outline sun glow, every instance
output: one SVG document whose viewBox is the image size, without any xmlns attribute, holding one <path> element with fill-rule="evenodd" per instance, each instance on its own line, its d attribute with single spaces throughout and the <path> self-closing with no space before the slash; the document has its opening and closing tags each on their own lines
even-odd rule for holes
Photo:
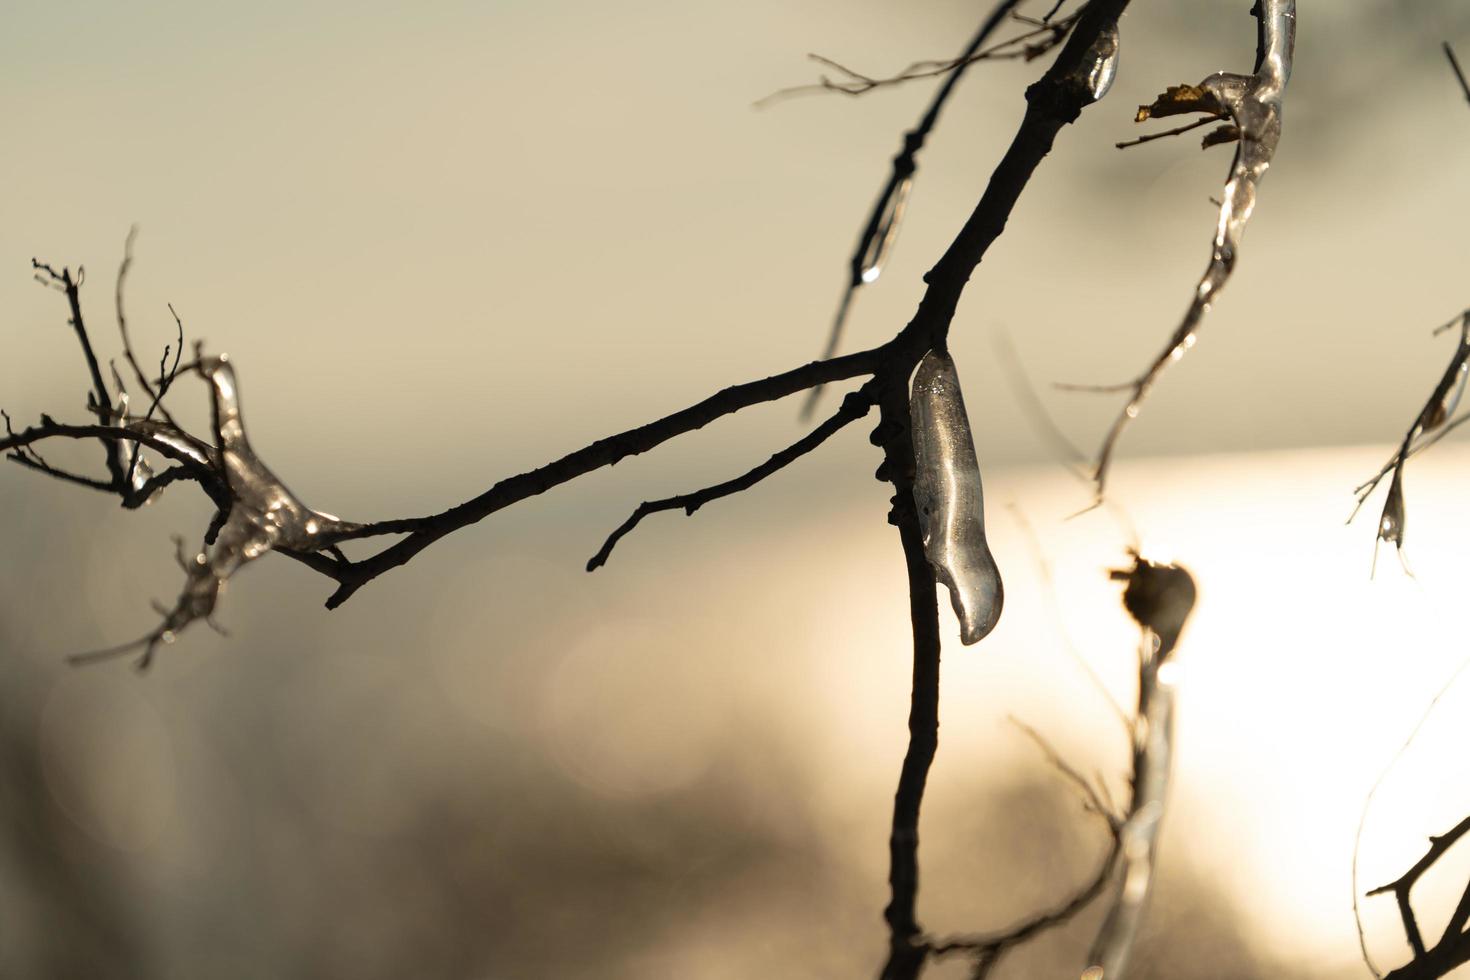
<svg viewBox="0 0 1470 980">
<path fill-rule="evenodd" d="M 1166 817 L 1162 864 L 1181 860 L 1225 889 L 1254 927 L 1321 963 L 1350 963 L 1356 954 L 1349 873 L 1358 821 L 1368 792 L 1440 688 L 1470 653 L 1460 610 L 1470 577 L 1470 529 L 1457 510 L 1470 452 L 1447 447 L 1416 462 L 1409 501 L 1418 537 L 1410 538 L 1417 578 L 1386 564 L 1371 578 L 1374 516 L 1344 527 L 1353 485 L 1387 458 L 1387 448 L 1300 451 L 1136 463 L 1119 467 L 1109 493 L 1139 526 L 1144 556 L 1183 563 L 1199 582 L 1199 601 L 1170 678 L 1179 682 L 1179 739 L 1173 803 Z M 1032 747 L 1005 722 L 1011 715 L 1039 729 L 1080 771 L 1108 774 L 1115 796 L 1125 793 L 1126 741 L 1110 704 L 1131 705 L 1138 638 L 1105 571 L 1125 563 L 1128 534 L 1102 510 L 1068 522 L 1085 490 L 1053 469 L 986 473 L 994 549 L 1007 580 L 1007 609 L 992 637 L 972 650 L 961 647 L 947 603 L 940 602 L 945 641 L 941 748 L 934 779 L 936 795 L 956 772 L 1040 764 Z M 1446 830 L 1470 810 L 1462 745 L 1470 702 L 1469 679 L 1451 692 L 1409 751 L 1395 763 L 1364 826 L 1359 886 L 1362 891 L 1398 877 L 1423 851 L 1425 835 Z M 907 645 L 902 623 L 854 622 L 853 608 L 903 613 L 879 564 L 893 556 L 876 553 L 847 567 L 853 600 L 833 609 L 815 633 L 845 661 L 844 697 L 826 724 L 839 744 L 882 746 L 901 722 L 897 669 L 853 676 L 853 645 L 864 648 L 860 663 L 879 664 Z M 1402 960 L 1403 936 L 1392 898 L 1361 899 L 1371 948 L 1390 963 Z M 1451 907 L 1458 882 L 1426 883 L 1414 894 L 1428 908 Z M 1021 501 L 1028 528 L 1005 508 Z"/>
</svg>

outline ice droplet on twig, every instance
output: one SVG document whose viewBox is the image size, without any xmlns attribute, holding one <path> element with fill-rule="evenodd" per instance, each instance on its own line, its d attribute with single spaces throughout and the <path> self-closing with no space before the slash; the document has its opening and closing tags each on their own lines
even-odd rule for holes
<svg viewBox="0 0 1470 980">
<path fill-rule="evenodd" d="M 1003 606 L 1003 585 L 985 536 L 982 483 L 975 449 L 954 364 L 947 354 L 932 350 L 923 357 L 913 378 L 910 411 L 916 468 L 913 490 L 927 558 L 934 567 L 937 581 L 948 588 L 955 613 L 960 621 L 962 642 L 967 645 L 980 641 L 996 626 Z"/>
<path fill-rule="evenodd" d="M 184 628 L 199 620 L 210 621 L 228 579 L 242 566 L 277 547 L 310 553 L 332 543 L 333 536 L 358 526 L 313 510 L 301 503 L 254 453 L 245 432 L 234 371 L 226 357 L 198 357 L 196 371 L 211 387 L 213 425 L 218 446 L 213 450 L 193 438 L 173 435 L 191 456 L 214 467 L 225 481 L 231 502 L 230 512 L 212 546 L 191 556 L 184 555 L 182 539 L 178 541 L 178 559 L 186 574 L 185 585 L 173 608 L 160 610 L 164 620 L 153 632 L 129 644 L 71 658 L 75 663 L 115 656 L 142 647 L 139 668 L 147 667 L 158 644 L 171 643 Z"/>
<path fill-rule="evenodd" d="M 1394 456 L 1370 479 L 1356 489 L 1357 503 L 1349 517 L 1349 524 L 1386 475 L 1393 474 L 1379 522 L 1375 543 L 1374 564 L 1375 569 L 1378 545 L 1384 542 L 1392 543 L 1398 550 L 1401 563 L 1403 559 L 1405 512 L 1403 477 L 1408 459 L 1432 445 L 1465 420 L 1449 421 L 1461 402 L 1470 370 L 1470 310 L 1466 310 L 1435 331 L 1435 334 L 1459 324 L 1460 338 L 1453 355 L 1428 399 L 1411 425 Z"/>
<path fill-rule="evenodd" d="M 855 287 L 873 282 L 877 280 L 897 238 L 913 182 L 912 176 L 906 176 L 897 183 L 878 209 L 877 218 L 865 238 L 851 285 Z"/>
<path fill-rule="evenodd" d="M 825 360 L 833 357 L 839 348 L 854 297 L 862 287 L 877 280 L 895 244 L 913 182 L 912 173 L 901 177 L 896 172 L 880 194 L 849 263 L 849 279 L 843 290 L 821 358 Z M 824 385 L 817 385 L 810 390 L 801 410 L 802 420 L 810 417 L 824 389 Z"/>
<path fill-rule="evenodd" d="M 1084 65 L 1086 83 L 1093 102 L 1101 100 L 1110 89 L 1116 77 L 1120 47 L 1120 35 L 1115 21 L 1107 25 L 1094 42 L 1088 53 L 1090 61 Z"/>
</svg>

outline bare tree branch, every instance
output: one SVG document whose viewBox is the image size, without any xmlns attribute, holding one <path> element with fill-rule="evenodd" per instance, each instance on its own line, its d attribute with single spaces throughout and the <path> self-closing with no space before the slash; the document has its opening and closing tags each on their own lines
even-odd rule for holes
<svg viewBox="0 0 1470 980">
<path fill-rule="evenodd" d="M 1229 117 L 1233 122 L 1205 137 L 1204 146 L 1237 139 L 1238 143 L 1222 199 L 1209 265 L 1198 283 L 1185 314 L 1166 345 L 1140 376 L 1115 388 L 1129 391 L 1129 398 L 1104 438 L 1094 471 L 1098 498 L 1103 496 L 1113 451 L 1125 428 L 1138 414 L 1144 400 L 1163 370 L 1194 346 L 1201 322 L 1234 269 L 1242 234 L 1254 208 L 1258 186 L 1270 165 L 1280 139 L 1283 94 L 1291 72 L 1295 33 L 1295 0 L 1259 0 L 1252 10 L 1258 24 L 1257 68 L 1252 75 L 1218 72 L 1196 85 L 1172 86 L 1151 105 L 1140 107 L 1136 120 L 1203 111 L 1212 117 Z M 1073 389 L 1108 390 L 1112 387 L 1070 385 Z"/>
<path fill-rule="evenodd" d="M 1028 941 L 1043 932 L 1065 923 L 1086 907 L 1102 893 L 1110 877 L 1117 858 L 1121 840 L 1115 832 L 1111 845 L 1095 871 L 1075 893 L 1050 910 L 1028 918 L 997 933 L 981 936 L 957 936 L 934 941 L 930 947 L 932 956 L 942 957 L 957 953 L 969 954 L 975 958 L 972 980 L 985 980 L 1007 951 Z"/>
<path fill-rule="evenodd" d="M 107 423 L 112 409 L 112 398 L 103 379 L 100 366 L 87 331 L 80 304 L 80 288 L 85 281 L 85 270 L 79 267 L 77 277 L 73 277 L 69 268 L 63 267 L 59 272 L 52 266 L 32 258 L 32 266 L 40 281 L 57 289 L 65 295 L 69 309 L 69 325 L 73 327 L 83 352 L 92 386 L 87 399 L 88 407 L 101 423 Z M 123 480 L 122 467 L 114 456 L 111 446 L 104 443 L 107 467 L 113 483 L 121 487 Z"/>
<path fill-rule="evenodd" d="M 1020 0 L 1000 0 L 955 62 L 955 68 L 947 74 L 916 126 L 903 135 L 901 151 L 893 158 L 890 175 L 877 196 L 868 218 L 860 233 L 849 263 L 849 273 L 823 355 L 824 359 L 834 356 L 839 347 L 852 301 L 863 285 L 877 279 L 894 241 L 917 167 L 917 157 L 938 120 L 941 112 L 973 57 Z M 802 410 L 803 419 L 811 416 L 821 390 L 817 387 L 808 398 Z"/>
<path fill-rule="evenodd" d="M 644 517 L 663 511 L 681 509 L 690 517 L 705 503 L 746 490 L 818 447 L 833 435 L 852 422 L 867 415 L 872 405 L 872 396 L 865 387 L 861 391 L 849 393 L 840 409 L 805 437 L 775 454 L 766 461 L 741 476 L 701 490 L 641 504 L 626 521 L 611 533 L 601 548 L 587 563 L 586 570 L 590 572 L 605 564 L 617 542 L 636 527 Z"/>
<path fill-rule="evenodd" d="M 1461 401 L 1470 372 L 1470 308 L 1437 329 L 1435 334 L 1460 323 L 1460 339 L 1450 360 L 1427 400 L 1406 432 L 1398 450 L 1376 475 L 1356 488 L 1357 502 L 1348 519 L 1349 524 L 1384 477 L 1391 473 L 1390 486 L 1376 533 L 1375 556 L 1378 542 L 1390 541 L 1402 553 L 1405 532 L 1406 512 L 1403 489 L 1404 470 L 1408 459 L 1434 443 L 1462 420 L 1446 425 Z M 1423 437 L 1436 430 L 1443 430 L 1430 440 Z"/>
<path fill-rule="evenodd" d="M 1466 817 L 1445 834 L 1430 837 L 1427 852 L 1402 875 L 1394 881 L 1370 890 L 1368 896 L 1391 892 L 1396 899 L 1408 941 L 1414 954 L 1412 962 L 1386 975 L 1391 980 L 1402 980 L 1441 977 L 1463 963 L 1470 962 L 1470 935 L 1464 931 L 1465 922 L 1470 913 L 1470 889 L 1462 898 L 1439 942 L 1430 948 L 1426 948 L 1410 899 L 1411 890 L 1420 878 L 1462 837 L 1470 830 L 1470 817 Z"/>
<path fill-rule="evenodd" d="M 1470 82 L 1468 82 L 1451 46 L 1448 42 L 1443 42 L 1443 49 L 1453 72 L 1468 102 L 1470 102 Z"/>
<path fill-rule="evenodd" d="M 922 60 L 913 62 L 899 72 L 882 78 L 875 78 L 858 72 L 830 58 L 814 53 L 807 54 L 810 60 L 839 72 L 845 79 L 831 79 L 824 75 L 816 83 L 783 88 L 757 101 L 755 107 L 762 108 L 782 100 L 803 95 L 830 92 L 850 96 L 861 96 L 875 89 L 898 86 L 910 81 L 936 77 L 958 71 L 978 62 L 988 60 L 1033 60 L 1061 43 L 1076 17 L 1070 17 L 1055 21 L 1044 20 L 1037 22 L 1013 12 L 1012 19 L 1036 25 L 1029 30 L 968 54 L 946 60 Z"/>
</svg>

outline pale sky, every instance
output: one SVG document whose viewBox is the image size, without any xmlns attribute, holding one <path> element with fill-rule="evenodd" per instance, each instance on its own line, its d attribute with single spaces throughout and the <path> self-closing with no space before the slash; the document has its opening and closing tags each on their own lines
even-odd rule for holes
<svg viewBox="0 0 1470 980">
<path fill-rule="evenodd" d="M 0 33 L 3 210 L 0 214 L 0 404 L 18 421 L 83 418 L 87 384 L 60 298 L 31 281 L 29 259 L 87 267 L 86 310 L 100 350 L 115 352 L 111 291 L 127 228 L 140 226 L 127 309 L 140 347 L 172 341 L 171 301 L 194 339 L 232 355 L 255 448 L 310 505 L 359 521 L 416 514 L 460 502 L 502 477 L 819 353 L 857 229 L 930 88 L 796 100 L 756 112 L 754 99 L 815 77 L 809 50 L 879 74 L 958 51 L 974 27 L 975 5 L 813 2 L 44 4 L 22 0 Z M 148 629 L 148 600 L 178 593 L 169 534 L 199 535 L 209 510 L 183 486 L 140 514 L 8 466 L 0 469 L 0 633 L 12 716 L 32 719 L 55 805 L 133 882 L 159 975 L 187 976 L 202 947 L 221 955 L 219 976 L 292 975 L 292 917 L 332 905 L 326 885 L 281 890 L 296 865 L 402 921 L 374 864 L 443 786 L 557 787 L 588 837 L 623 840 L 637 805 L 669 807 L 681 829 L 703 825 L 693 799 L 717 782 L 760 802 L 739 819 L 838 870 L 815 893 L 824 943 L 799 943 L 813 977 L 879 946 L 886 812 L 901 753 L 908 661 L 901 565 L 865 429 L 855 428 L 768 485 L 698 513 L 651 518 L 591 577 L 580 566 L 636 503 L 738 474 L 799 435 L 794 402 L 721 423 L 453 536 L 328 615 L 325 582 L 275 557 L 244 571 L 220 608 L 231 638 L 191 631 L 142 683 L 121 665 L 76 673 L 59 659 Z M 1463 653 L 1458 610 L 1467 580 L 1458 496 L 1470 458 L 1448 444 L 1410 471 L 1410 548 L 1417 584 L 1386 553 L 1370 582 L 1372 519 L 1343 530 L 1351 494 L 1417 413 L 1453 346 L 1429 331 L 1469 304 L 1465 220 L 1470 208 L 1470 113 L 1437 48 L 1450 39 L 1470 61 L 1470 13 L 1462 3 L 1303 5 L 1283 138 L 1230 282 L 1190 354 L 1166 375 L 1121 446 L 1115 491 L 1148 546 L 1197 569 L 1202 605 L 1186 642 L 1178 808 L 1165 846 L 1219 885 L 1263 947 L 1356 976 L 1345 861 L 1365 791 Z M 1195 134 L 1118 153 L 1137 106 L 1171 84 L 1250 66 L 1256 36 L 1244 2 L 1154 3 L 1125 17 L 1117 85 L 1061 137 L 966 292 L 953 333 L 1011 607 L 991 641 L 961 651 L 946 617 L 946 725 L 930 815 L 936 866 L 976 861 L 967 808 L 1040 763 L 1004 720 L 1018 713 L 1110 775 L 1123 764 L 1112 720 L 1067 650 L 1069 639 L 1123 700 L 1133 634 L 1102 574 L 1130 542 L 1105 514 L 1065 522 L 1085 501 L 1023 417 L 992 345 L 1003 330 L 1067 434 L 1090 451 L 1119 406 L 1116 397 L 1055 393 L 1048 384 L 1131 378 L 1166 340 L 1204 267 L 1229 148 L 1200 152 Z M 908 320 L 928 269 L 964 219 L 1013 131 L 1038 64 L 974 68 L 925 151 L 894 261 L 858 299 L 846 349 L 882 342 Z M 759 974 L 775 927 L 734 887 L 705 903 L 689 900 L 609 964 L 609 976 Z M 1387 783 L 1370 876 L 1381 878 L 1470 805 L 1444 796 L 1421 760 Z M 595 920 L 621 897 L 576 912 L 555 890 L 528 905 L 564 950 L 503 945 L 528 976 L 581 964 L 554 911 Z M 510 818 L 497 797 L 487 863 L 554 846 L 532 817 Z M 929 908 L 945 927 L 974 928 L 965 878 L 935 876 Z M 1011 503 L 1021 507 L 1057 571 L 1055 612 Z M 1400 955 L 1392 907 L 1379 908 L 1371 933 L 1390 962 Z M 266 923 L 257 947 L 223 937 L 250 918 Z M 202 410 L 196 378 L 183 379 L 179 405 Z"/>
</svg>

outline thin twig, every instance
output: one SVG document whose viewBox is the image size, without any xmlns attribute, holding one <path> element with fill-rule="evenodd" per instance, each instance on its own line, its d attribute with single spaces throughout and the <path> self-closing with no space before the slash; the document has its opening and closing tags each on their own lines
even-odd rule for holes
<svg viewBox="0 0 1470 980">
<path fill-rule="evenodd" d="M 1431 867 L 1463 836 L 1470 831 L 1470 815 L 1445 834 L 1429 837 L 1429 847 L 1424 855 L 1402 875 L 1398 879 L 1366 892 L 1368 896 L 1392 892 L 1398 904 L 1407 937 L 1416 959 L 1425 957 L 1428 953 L 1410 903 L 1410 894 L 1413 887 L 1424 873 Z M 1458 931 L 1451 928 L 1451 935 Z"/>
<path fill-rule="evenodd" d="M 852 422 L 867 415 L 872 403 L 872 395 L 861 391 L 849 394 L 838 411 L 801 440 L 772 455 L 769 459 L 738 477 L 701 490 L 643 503 L 616 529 L 611 533 L 597 553 L 587 562 L 586 570 L 590 572 L 604 565 L 619 540 L 634 529 L 646 516 L 663 511 L 681 509 L 690 516 L 708 502 L 746 490 L 823 444 L 829 438 Z"/>
<path fill-rule="evenodd" d="M 1118 856 L 1121 839 L 1115 834 L 1109 849 L 1090 878 L 1075 893 L 1051 910 L 1029 918 L 998 933 L 984 936 L 960 936 L 935 940 L 930 947 L 932 955 L 941 957 L 956 953 L 967 953 L 976 957 L 976 963 L 972 978 L 984 978 L 1008 949 L 1020 945 L 1042 932 L 1066 923 L 1101 894 L 1110 877 Z"/>
<path fill-rule="evenodd" d="M 1174 128 L 1115 143 L 1116 149 L 1124 149 L 1164 138 L 1182 134 L 1198 128 L 1219 122 L 1224 117 L 1217 115 L 1208 115 L 1196 121 Z"/>
<path fill-rule="evenodd" d="M 917 170 L 917 157 L 938 120 L 942 110 L 968 66 L 968 59 L 981 49 L 991 34 L 1021 0 L 1000 0 L 956 61 L 956 68 L 947 74 L 915 127 L 904 134 L 900 151 L 893 159 L 889 176 L 879 193 L 860 233 L 849 261 L 848 278 L 824 350 L 824 358 L 833 357 L 839 348 L 852 302 L 858 290 L 881 270 L 882 252 L 890 245 L 896 226 L 884 216 L 892 218 L 899 196 L 906 194 Z M 802 410 L 802 418 L 810 418 L 820 394 L 819 387 L 807 398 Z M 877 244 L 883 244 L 885 249 L 874 249 Z"/>
<path fill-rule="evenodd" d="M 1122 818 L 1105 803 L 1097 787 L 1076 769 L 1065 761 L 1053 746 L 1034 728 L 1024 723 L 1014 716 L 1008 716 L 1008 720 L 1037 746 L 1052 766 L 1065 778 L 1076 786 L 1084 799 L 1084 808 L 1100 816 L 1115 834 L 1121 826 Z"/>
<path fill-rule="evenodd" d="M 88 404 L 100 423 L 106 424 L 112 411 L 112 397 L 103 379 L 100 366 L 89 336 L 81 308 L 79 292 L 85 280 L 84 268 L 80 267 L 74 279 L 69 268 L 63 267 L 59 272 L 52 266 L 32 258 L 32 268 L 48 276 L 51 284 L 66 296 L 69 310 L 69 324 L 74 330 L 82 349 L 93 387 L 88 396 Z M 122 487 L 123 474 L 120 463 L 115 457 L 111 447 L 104 444 L 107 469 L 114 484 Z"/>
<path fill-rule="evenodd" d="M 1358 867 L 1364 829 L 1374 798 L 1389 774 L 1403 757 L 1433 713 L 1437 705 L 1470 666 L 1470 658 L 1466 658 L 1448 677 L 1430 700 L 1401 745 L 1378 775 L 1365 797 L 1355 835 L 1351 863 L 1352 906 L 1356 930 L 1364 963 L 1376 977 L 1383 977 L 1369 952 L 1359 905 Z"/>
<path fill-rule="evenodd" d="M 1446 40 L 1443 44 L 1443 49 L 1453 72 L 1468 102 L 1470 102 L 1470 86 L 1450 44 Z"/>
<path fill-rule="evenodd" d="M 138 230 L 135 224 L 130 229 L 125 241 L 124 256 L 120 263 L 115 286 L 115 307 L 124 356 L 131 368 L 144 394 L 148 396 L 151 402 L 150 415 L 155 408 L 159 410 L 165 420 L 178 429 L 182 429 L 162 404 L 161 400 L 167 386 L 162 370 L 157 392 L 142 370 L 135 356 L 128 329 L 124 306 L 124 296 L 126 280 L 133 260 L 133 246 Z M 182 354 L 182 325 L 179 321 L 179 353 Z M 176 356 L 175 372 L 179 369 Z"/>
</svg>

